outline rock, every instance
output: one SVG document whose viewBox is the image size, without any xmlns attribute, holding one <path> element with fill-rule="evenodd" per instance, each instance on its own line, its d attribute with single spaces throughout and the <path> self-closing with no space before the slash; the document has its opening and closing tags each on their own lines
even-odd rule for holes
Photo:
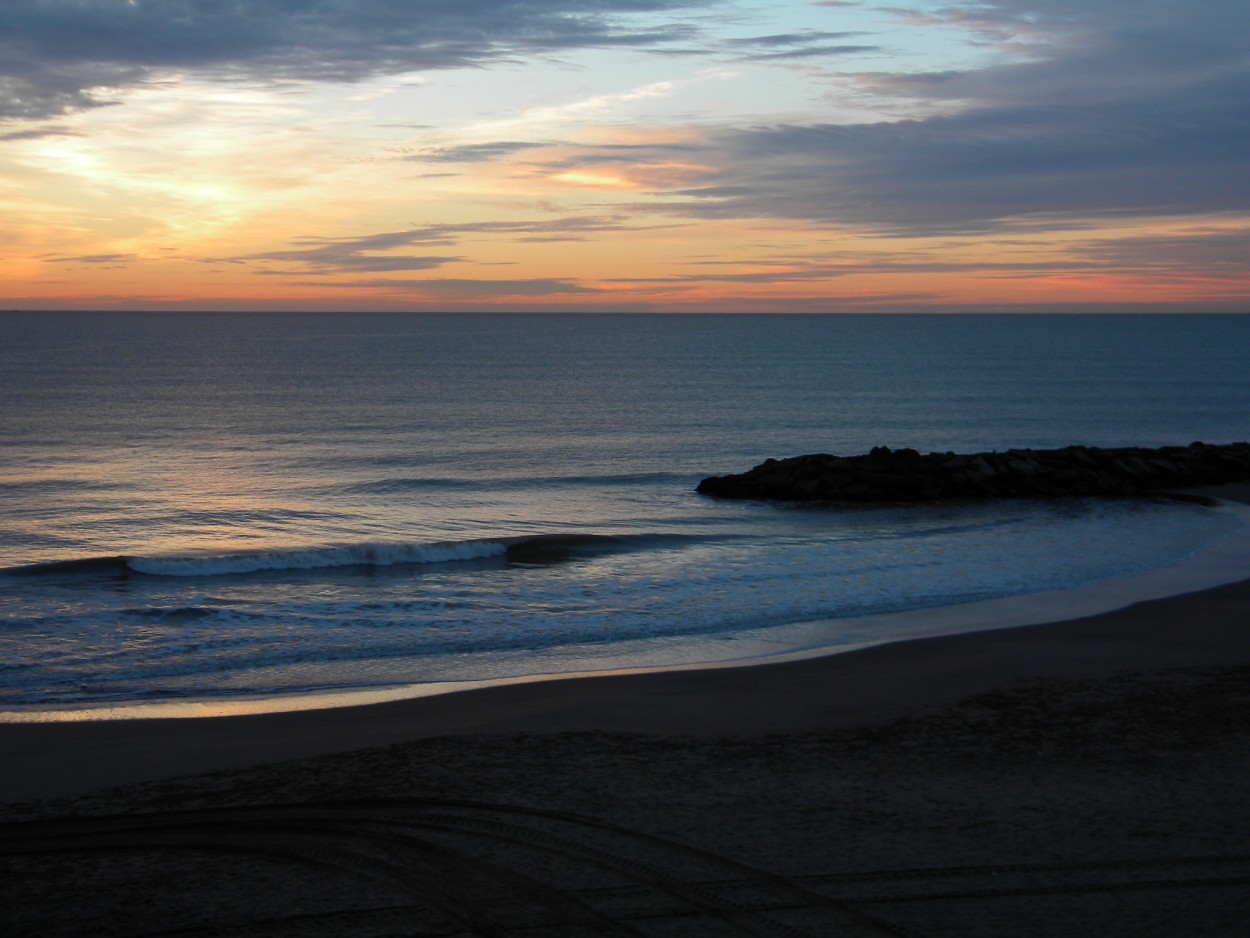
<svg viewBox="0 0 1250 938">
<path fill-rule="evenodd" d="M 1013 449 L 1003 454 L 995 452 L 964 455 L 948 452 L 923 455 L 911 448 L 893 450 L 882 445 L 861 456 L 841 456 L 823 453 L 782 459 L 769 459 L 745 473 L 705 478 L 697 488 L 700 493 L 724 498 L 790 501 L 908 502 L 965 499 L 1143 494 L 1177 487 L 1250 481 L 1250 443 L 1242 442 L 1221 445 L 1196 442 L 1187 447 L 1139 448 L 1105 448 L 1074 446 L 1056 450 Z"/>
</svg>

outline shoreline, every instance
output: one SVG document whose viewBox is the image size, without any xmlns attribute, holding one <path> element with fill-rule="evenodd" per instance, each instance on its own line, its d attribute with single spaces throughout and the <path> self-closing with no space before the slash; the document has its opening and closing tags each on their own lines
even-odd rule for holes
<svg viewBox="0 0 1250 938">
<path fill-rule="evenodd" d="M 1147 601 L 1097 615 L 1055 623 L 978 631 L 891 642 L 841 654 L 744 667 L 649 672 L 513 684 L 460 693 L 371 705 L 222 718 L 0 724 L 0 804 L 83 794 L 106 788 L 440 737 L 489 734 L 553 734 L 597 732 L 675 736 L 751 736 L 836 730 L 886 723 L 1021 681 L 1097 679 L 1135 670 L 1250 666 L 1250 633 L 1242 613 L 1250 608 L 1250 579 L 1201 591 Z"/>
<path fill-rule="evenodd" d="M 806 659 L 845 655 L 870 648 L 927 638 L 1059 623 L 1121 609 L 1141 602 L 1195 592 L 1234 582 L 1250 575 L 1250 483 L 1188 490 L 1186 496 L 1210 499 L 1242 520 L 1244 528 L 1204 547 L 1195 554 L 1162 567 L 1098 580 L 1077 587 L 838 619 L 820 619 L 704 637 L 673 648 L 672 640 L 640 640 L 599 647 L 571 646 L 548 649 L 544 660 L 561 664 L 561 669 L 478 679 L 456 679 L 375 686 L 318 689 L 288 693 L 163 700 L 127 700 L 109 703 L 0 709 L 0 729 L 7 725 L 233 718 L 373 706 L 520 685 L 647 674 L 762 667 Z M 847 641 L 847 631 L 864 635 L 887 634 L 887 638 Z M 603 668 L 606 659 L 617 663 Z"/>
<path fill-rule="evenodd" d="M 450 693 L 362 705 L 229 716 L 0 723 L 0 803 L 80 794 L 103 788 L 445 736 L 487 734 L 597 732 L 700 736 L 739 736 L 843 729 L 894 720 L 1021 680 L 1102 678 L 1123 671 L 1250 664 L 1250 634 L 1242 612 L 1250 607 L 1250 565 L 1239 549 L 1205 569 L 1224 585 L 1177 589 L 1194 579 L 1155 576 L 1158 596 L 1124 605 L 1121 583 L 1096 593 L 1101 602 L 1118 604 L 1086 614 L 1046 593 L 974 605 L 982 621 L 972 630 L 877 643 L 836 654 L 800 651 L 788 659 L 727 666 L 643 670 L 531 679 Z M 911 612 L 919 621 L 970 614 L 964 606 Z M 1003 602 L 1035 621 L 1004 626 L 996 617 Z M 1250 491 L 1220 492 L 1243 501 Z M 1226 582 L 1239 569 L 1242 579 Z"/>
</svg>

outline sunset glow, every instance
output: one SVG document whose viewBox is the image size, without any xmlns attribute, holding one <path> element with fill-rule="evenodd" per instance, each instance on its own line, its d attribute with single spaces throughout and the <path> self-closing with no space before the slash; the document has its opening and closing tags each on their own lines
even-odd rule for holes
<svg viewBox="0 0 1250 938">
<path fill-rule="evenodd" d="M 1181 5 L 1154 0 L 869 3 L 621 0 L 592 9 L 560 0 L 531 3 L 265 2 L 214 15 L 157 2 L 14 0 L 0 33 L 0 309 L 853 311 L 1114 310 L 1244 311 L 1250 307 L 1250 139 L 1245 116 L 1250 80 L 1242 39 L 1250 28 L 1250 7 L 1211 0 Z"/>
</svg>

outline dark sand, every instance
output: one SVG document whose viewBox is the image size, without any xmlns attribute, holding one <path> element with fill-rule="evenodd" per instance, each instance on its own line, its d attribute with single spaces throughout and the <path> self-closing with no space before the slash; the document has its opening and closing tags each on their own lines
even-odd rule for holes
<svg viewBox="0 0 1250 938">
<path fill-rule="evenodd" d="M 0 935 L 679 935 L 1170 936 L 1250 934 L 1250 580 L 1070 622 L 906 642 L 830 657 L 753 667 L 542 682 L 367 707 L 213 719 L 0 726 L 0 911 Z"/>
</svg>

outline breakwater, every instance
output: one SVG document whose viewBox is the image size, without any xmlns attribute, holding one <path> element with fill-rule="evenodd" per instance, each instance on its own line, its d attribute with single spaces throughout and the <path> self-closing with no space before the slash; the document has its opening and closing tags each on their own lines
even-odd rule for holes
<svg viewBox="0 0 1250 938">
<path fill-rule="evenodd" d="M 1136 495 L 1194 486 L 1250 481 L 1250 442 L 1214 445 L 1197 442 L 1185 447 L 1139 448 L 1106 448 L 1075 446 L 1049 450 L 1023 449 L 965 454 L 951 452 L 922 454 L 915 450 L 878 447 L 863 455 L 845 456 L 813 454 L 783 459 L 771 459 L 743 473 L 705 478 L 697 487 L 699 493 L 725 498 L 787 501 L 912 502 L 963 499 Z"/>
</svg>

